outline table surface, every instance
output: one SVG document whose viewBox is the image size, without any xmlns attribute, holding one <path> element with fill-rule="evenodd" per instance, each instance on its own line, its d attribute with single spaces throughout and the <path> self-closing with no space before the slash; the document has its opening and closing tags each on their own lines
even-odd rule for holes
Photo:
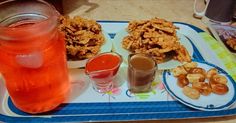
<svg viewBox="0 0 236 123">
<path fill-rule="evenodd" d="M 79 16 L 90 19 L 99 20 L 110 20 L 121 21 L 125 20 L 127 21 L 132 20 L 149 19 L 154 17 L 158 17 L 163 18 L 170 21 L 179 22 L 183 22 L 191 24 L 196 26 L 202 29 L 208 33 L 207 27 L 203 24 L 201 20 L 193 17 L 193 6 L 194 0 L 64 0 L 63 3 L 64 10 L 64 14 L 72 17 L 75 16 Z M 225 117 L 208 118 L 196 119 L 182 119 L 178 120 L 152 121 L 133 121 L 130 123 L 139 123 L 143 122 L 148 123 L 154 123 L 165 122 L 172 123 L 193 122 L 208 123 L 212 122 L 217 123 L 236 123 L 236 116 L 227 116 Z"/>
</svg>

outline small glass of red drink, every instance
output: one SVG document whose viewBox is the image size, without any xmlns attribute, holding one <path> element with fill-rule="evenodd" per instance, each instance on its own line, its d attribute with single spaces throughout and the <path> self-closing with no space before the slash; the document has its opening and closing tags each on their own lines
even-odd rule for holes
<svg viewBox="0 0 236 123">
<path fill-rule="evenodd" d="M 113 86 L 113 81 L 117 73 L 122 62 L 122 58 L 118 53 L 112 52 L 107 52 L 99 54 L 92 58 L 87 61 L 85 69 L 86 74 L 87 74 L 92 82 L 93 86 L 94 89 L 98 92 L 103 93 L 111 90 Z"/>
</svg>

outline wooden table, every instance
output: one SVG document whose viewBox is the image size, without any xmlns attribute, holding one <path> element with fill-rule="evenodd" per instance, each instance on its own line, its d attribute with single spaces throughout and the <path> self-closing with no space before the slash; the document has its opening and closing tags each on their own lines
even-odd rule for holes
<svg viewBox="0 0 236 123">
<path fill-rule="evenodd" d="M 206 26 L 200 20 L 193 17 L 193 4 L 194 0 L 64 0 L 64 14 L 71 16 L 76 16 L 76 15 L 91 19 L 100 20 L 130 20 L 149 19 L 154 17 L 158 17 L 166 19 L 170 21 L 181 22 L 189 23 L 198 27 L 204 30 L 204 31 L 208 31 Z M 236 116 L 229 116 L 225 117 L 214 118 L 194 119 L 175 120 L 159 121 L 134 121 L 130 123 L 139 123 L 143 122 L 148 123 L 159 123 L 166 122 L 171 123 L 194 122 L 208 123 L 212 122 L 217 123 L 236 123 Z"/>
</svg>

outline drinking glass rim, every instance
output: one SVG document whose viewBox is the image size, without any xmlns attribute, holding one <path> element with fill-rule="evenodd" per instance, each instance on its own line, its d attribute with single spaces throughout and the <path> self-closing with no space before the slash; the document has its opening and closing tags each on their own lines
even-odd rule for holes
<svg viewBox="0 0 236 123">
<path fill-rule="evenodd" d="M 50 12 L 49 15 L 51 15 L 46 18 L 45 19 L 33 24 L 33 25 L 22 27 L 18 28 L 20 27 L 14 27 L 4 26 L 0 25 L 0 30 L 12 30 L 10 29 L 18 30 L 18 31 L 30 29 L 41 25 L 43 23 L 45 23 L 52 19 L 56 18 L 55 17 L 57 18 L 60 14 L 55 8 L 55 7 L 43 0 L 34 0 L 34 2 L 38 2 L 43 4 L 47 6 L 48 6 L 48 8 Z M 18 0 L 8 0 L 0 2 L 0 5 L 3 5 L 11 2 L 15 2 Z M 26 12 L 25 14 L 27 14 Z M 56 27 L 56 24 L 55 25 Z"/>
<path fill-rule="evenodd" d="M 157 69 L 157 67 L 158 67 L 156 62 L 152 56 L 147 54 L 141 53 L 131 53 L 133 54 L 129 54 L 128 59 L 128 67 L 131 67 L 131 69 L 135 69 L 137 71 L 146 72 L 152 71 Z M 129 64 L 129 62 L 132 56 L 134 56 L 135 55 L 140 55 L 144 56 L 148 58 L 151 58 L 154 63 L 154 67 L 153 68 L 148 70 L 144 70 L 136 69 L 132 66 L 134 65 Z"/>
<path fill-rule="evenodd" d="M 100 53 L 93 57 L 87 60 L 85 67 L 85 72 L 87 75 L 91 74 L 95 74 L 101 72 L 108 71 L 118 68 L 121 64 L 123 60 L 122 56 L 119 54 L 115 52 L 102 52 L 104 53 Z M 86 70 L 86 66 L 87 66 L 89 62 L 96 58 L 100 56 L 105 55 L 106 54 L 110 54 L 118 56 L 120 60 L 119 59 L 119 64 L 118 64 L 112 68 L 110 69 L 95 71 L 89 72 Z"/>
</svg>

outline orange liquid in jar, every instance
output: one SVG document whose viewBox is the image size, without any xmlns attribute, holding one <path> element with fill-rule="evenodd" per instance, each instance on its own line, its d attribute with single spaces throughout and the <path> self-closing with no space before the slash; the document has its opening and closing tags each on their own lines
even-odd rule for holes
<svg viewBox="0 0 236 123">
<path fill-rule="evenodd" d="M 17 43 L 17 45 L 3 45 L 4 41 L 0 41 L 0 71 L 4 77 L 5 83 L 10 96 L 15 106 L 21 110 L 30 113 L 39 113 L 51 110 L 53 109 L 63 102 L 68 97 L 70 90 L 70 85 L 68 77 L 68 72 L 66 64 L 65 46 L 64 41 L 64 37 L 57 32 L 57 29 L 53 29 L 53 30 L 44 34 L 39 36 L 40 32 L 32 32 L 35 35 L 26 40 L 22 41 L 15 40 L 11 40 L 12 43 Z M 40 53 L 42 62 L 39 67 L 33 68 L 25 66 L 21 64 L 17 61 L 16 56 L 20 54 L 29 54 L 36 51 Z M 19 32 L 9 32 L 15 37 L 20 36 Z M 30 26 L 29 24 L 25 25 L 23 23 L 22 28 Z M 21 28 L 18 23 L 16 27 Z M 43 24 L 40 26 L 44 26 L 47 24 Z M 29 43 L 24 43 L 24 41 L 27 42 Z"/>
</svg>

